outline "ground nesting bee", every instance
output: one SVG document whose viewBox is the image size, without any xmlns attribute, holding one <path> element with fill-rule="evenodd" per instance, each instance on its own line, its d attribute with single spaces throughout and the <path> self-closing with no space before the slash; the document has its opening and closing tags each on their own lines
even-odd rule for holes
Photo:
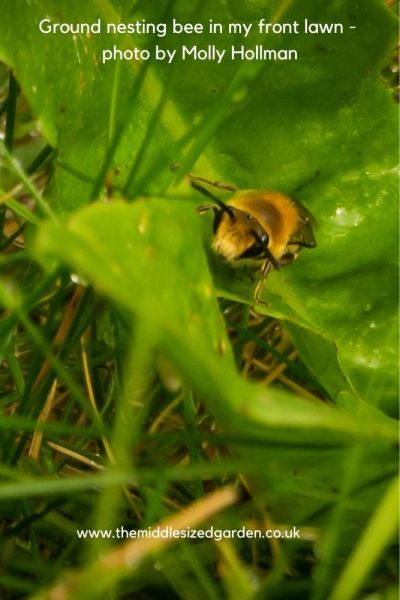
<svg viewBox="0 0 400 600">
<path fill-rule="evenodd" d="M 256 303 L 266 304 L 261 299 L 261 294 L 265 280 L 271 268 L 279 269 L 295 260 L 302 248 L 314 248 L 316 244 L 313 229 L 316 223 L 314 217 L 299 201 L 277 191 L 239 190 L 234 186 L 211 181 L 198 177 L 190 176 L 191 186 L 214 202 L 198 208 L 198 212 L 202 213 L 211 209 L 214 213 L 214 234 L 213 247 L 217 254 L 227 261 L 236 265 L 252 264 L 260 273 L 255 292 Z M 225 203 L 206 188 L 205 185 L 234 192 L 233 196 Z"/>
</svg>

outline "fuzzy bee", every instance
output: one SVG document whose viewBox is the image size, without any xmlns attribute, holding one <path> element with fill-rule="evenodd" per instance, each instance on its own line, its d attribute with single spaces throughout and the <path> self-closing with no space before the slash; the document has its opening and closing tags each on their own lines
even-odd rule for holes
<svg viewBox="0 0 400 600">
<path fill-rule="evenodd" d="M 260 298 L 265 280 L 272 267 L 279 269 L 295 260 L 302 248 L 314 248 L 316 244 L 313 229 L 315 220 L 311 213 L 297 200 L 277 191 L 239 190 L 234 186 L 209 181 L 203 178 L 190 176 L 191 186 L 214 202 L 198 208 L 198 212 L 202 213 L 211 209 L 214 213 L 213 229 L 214 233 L 213 248 L 220 257 L 233 264 L 251 264 L 259 269 L 260 275 L 255 292 L 256 303 L 263 303 Z M 235 192 L 225 204 L 202 184 Z"/>
</svg>

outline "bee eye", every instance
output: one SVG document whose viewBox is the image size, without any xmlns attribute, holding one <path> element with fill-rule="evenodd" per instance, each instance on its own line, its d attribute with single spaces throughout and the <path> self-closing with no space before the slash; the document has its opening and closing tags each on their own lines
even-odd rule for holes
<svg viewBox="0 0 400 600">
<path fill-rule="evenodd" d="M 264 255 L 264 250 L 263 246 L 257 243 L 255 243 L 252 245 L 239 256 L 238 259 L 256 258 L 260 258 Z"/>
</svg>

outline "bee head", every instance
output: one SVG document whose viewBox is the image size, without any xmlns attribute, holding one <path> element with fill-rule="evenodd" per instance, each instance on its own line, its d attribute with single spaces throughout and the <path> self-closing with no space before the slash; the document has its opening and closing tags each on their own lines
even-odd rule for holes
<svg viewBox="0 0 400 600">
<path fill-rule="evenodd" d="M 229 205 L 206 207 L 214 209 L 214 221 L 213 225 L 214 233 L 214 248 L 221 257 L 227 260 L 243 260 L 247 259 L 262 260 L 268 259 L 279 270 L 280 265 L 268 248 L 269 244 L 269 236 L 259 222 L 250 213 Z"/>
</svg>

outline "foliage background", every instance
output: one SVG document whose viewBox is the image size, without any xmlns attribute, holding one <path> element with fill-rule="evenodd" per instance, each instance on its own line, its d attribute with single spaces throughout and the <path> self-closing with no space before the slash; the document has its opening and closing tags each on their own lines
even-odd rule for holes
<svg viewBox="0 0 400 600">
<path fill-rule="evenodd" d="M 396 526 L 396 458 L 397 352 L 396 336 L 397 278 L 397 143 L 393 72 L 396 25 L 395 11 L 382 0 L 342 1 L 163 2 L 158 3 L 94 0 L 87 2 L 18 1 L 3 5 L 0 27 L 4 136 L 1 178 L 3 226 L 0 301 L 5 310 L 0 325 L 2 400 L 2 511 L 4 518 L 0 582 L 7 598 L 49 594 L 58 578 L 65 597 L 147 597 L 308 598 L 396 597 L 393 537 Z M 184 178 L 188 172 L 250 188 L 273 188 L 297 195 L 318 218 L 318 249 L 305 252 L 289 269 L 270 275 L 265 292 L 269 307 L 258 307 L 259 318 L 245 307 L 253 305 L 253 289 L 245 273 L 234 273 L 208 253 L 211 222 L 197 217 L 194 206 L 201 203 Z M 357 28 L 341 36 L 274 36 L 267 46 L 298 48 L 299 62 L 262 63 L 98 63 L 102 47 L 152 45 L 154 38 L 42 35 L 36 25 L 45 15 L 58 22 L 158 20 L 247 22 L 259 20 L 340 22 Z M 228 483 L 247 489 L 247 500 L 217 517 L 220 527 L 296 525 L 306 532 L 302 541 L 271 544 L 233 541 L 167 544 L 154 556 L 144 549 L 136 565 L 104 570 L 113 541 L 79 542 L 76 528 L 145 527 Z M 295 374 L 296 390 L 252 383 L 238 374 L 248 343 L 269 351 Z M 278 317 L 301 359 L 293 361 L 260 332 Z M 156 40 L 169 47 L 194 43 L 191 35 Z M 200 43 L 241 44 L 241 40 L 203 36 Z M 245 42 L 249 47 L 263 41 L 255 35 Z"/>
</svg>

